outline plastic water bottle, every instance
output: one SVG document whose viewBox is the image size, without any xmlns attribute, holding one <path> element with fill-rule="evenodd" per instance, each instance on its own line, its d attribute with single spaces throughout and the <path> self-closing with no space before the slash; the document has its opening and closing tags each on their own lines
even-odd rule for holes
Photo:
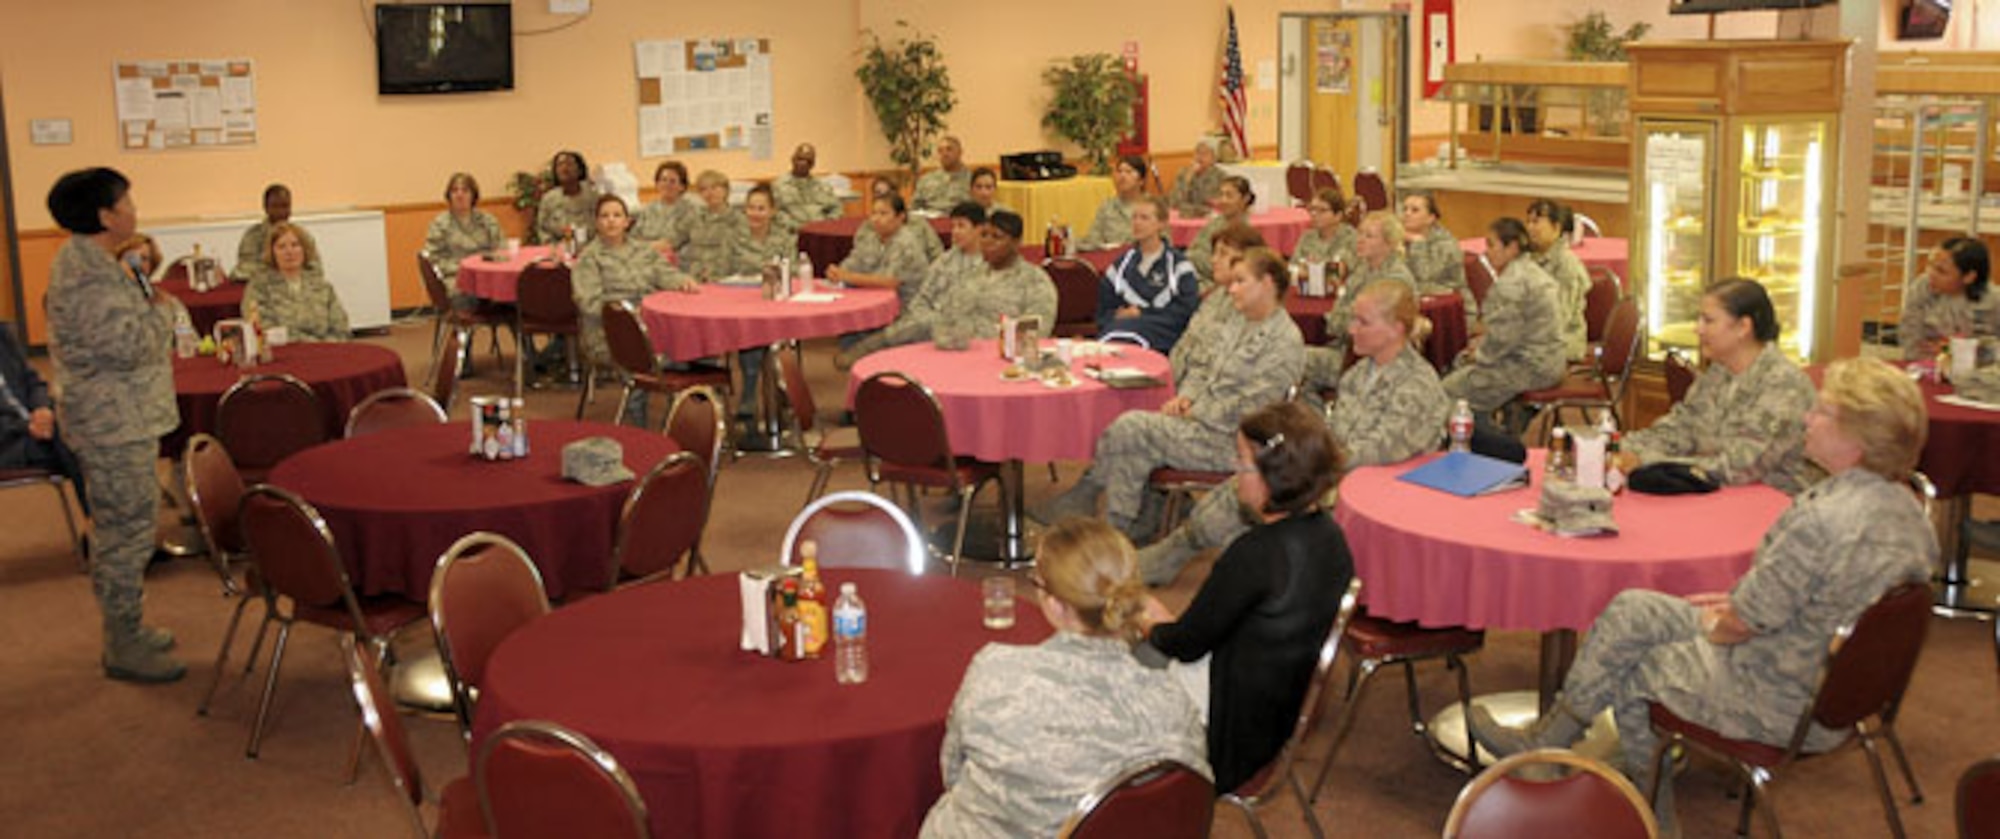
<svg viewBox="0 0 2000 839">
<path fill-rule="evenodd" d="M 804 251 L 800 251 L 796 259 L 795 266 L 797 280 L 793 294 L 809 294 L 812 290 L 814 267 L 809 255 Z"/>
<path fill-rule="evenodd" d="M 1474 426 L 1474 417 L 1467 400 L 1461 399 L 1457 401 L 1448 423 L 1448 429 L 1450 444 L 1448 449 L 1452 452 L 1470 452 Z"/>
<path fill-rule="evenodd" d="M 176 317 L 174 327 L 174 344 L 177 357 L 183 359 L 193 358 L 197 353 L 199 341 L 191 323 L 184 318 Z"/>
<path fill-rule="evenodd" d="M 840 684 L 860 684 L 867 682 L 869 665 L 866 644 L 867 615 L 865 604 L 856 592 L 855 584 L 851 582 L 841 583 L 840 593 L 833 610 L 833 630 L 835 649 L 836 681 Z"/>
</svg>

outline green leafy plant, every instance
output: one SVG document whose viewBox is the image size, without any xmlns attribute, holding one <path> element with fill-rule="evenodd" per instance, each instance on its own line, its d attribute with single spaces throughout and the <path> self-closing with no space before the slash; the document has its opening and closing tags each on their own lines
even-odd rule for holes
<svg viewBox="0 0 2000 839">
<path fill-rule="evenodd" d="M 1650 30 L 1650 24 L 1636 21 L 1622 32 L 1618 32 L 1603 12 L 1592 10 L 1576 22 L 1565 27 L 1565 57 L 1572 61 L 1593 61 L 1622 62 L 1628 59 L 1625 44 L 1643 38 Z M 1593 130 L 1600 136 L 1618 136 L 1625 120 L 1626 97 L 1624 90 L 1591 90 L 1587 96 L 1586 111 Z"/>
<path fill-rule="evenodd" d="M 507 186 L 512 205 L 526 218 L 529 243 L 538 243 L 539 235 L 535 222 L 541 198 L 554 184 L 549 172 L 544 168 L 534 171 L 516 171 L 509 180 Z"/>
<path fill-rule="evenodd" d="M 1041 119 L 1042 126 L 1082 147 L 1096 174 L 1107 174 L 1119 139 L 1132 131 L 1133 112 L 1138 96 L 1137 81 L 1126 71 L 1121 58 L 1107 53 L 1097 53 L 1056 60 L 1043 71 L 1042 78 L 1052 94 Z"/>
<path fill-rule="evenodd" d="M 915 182 L 921 163 L 947 128 L 946 117 L 958 102 L 943 55 L 935 40 L 900 21 L 895 22 L 899 31 L 906 30 L 895 42 L 885 42 L 872 30 L 865 31 L 869 43 L 860 51 L 860 63 L 854 71 L 889 143 L 891 158 L 906 170 L 908 182 Z"/>
</svg>

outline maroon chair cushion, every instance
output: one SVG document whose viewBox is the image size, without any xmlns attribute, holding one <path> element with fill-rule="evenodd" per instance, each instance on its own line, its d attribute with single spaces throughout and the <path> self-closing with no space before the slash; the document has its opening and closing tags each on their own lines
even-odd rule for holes
<svg viewBox="0 0 2000 839">
<path fill-rule="evenodd" d="M 609 584 L 615 585 L 619 578 L 642 578 L 671 571 L 699 540 L 710 500 L 706 463 L 699 455 L 686 451 L 674 453 L 647 475 L 628 501 L 620 521 L 620 535 Z"/>
<path fill-rule="evenodd" d="M 440 575 L 435 577 L 431 602 L 435 629 L 443 641 L 452 674 L 466 685 L 477 687 L 484 683 L 485 670 L 492 653 L 509 633 L 548 612 L 548 600 L 533 564 L 506 544 L 495 541 L 477 545 L 450 558 L 449 564 L 440 564 Z"/>
<path fill-rule="evenodd" d="M 1367 659 L 1415 659 L 1475 651 L 1483 646 L 1485 632 L 1461 627 L 1425 628 L 1413 622 L 1392 622 L 1362 612 L 1355 615 L 1345 633 L 1346 643 L 1355 654 Z"/>
<path fill-rule="evenodd" d="M 1549 781 L 1532 781 L 1506 776 L 1489 785 L 1464 811 L 1458 839 L 1511 839 L 1534 836 L 1589 836 L 1595 839 L 1644 839 L 1649 836 L 1644 819 L 1634 803 L 1605 778 L 1586 771 Z"/>
<path fill-rule="evenodd" d="M 481 797 L 491 816 L 490 830 L 495 835 L 533 837 L 600 837 L 604 839 L 637 838 L 639 826 L 616 780 L 585 753 L 551 742 L 512 738 L 495 744 L 482 755 L 479 777 Z"/>
<path fill-rule="evenodd" d="M 426 608 L 396 595 L 385 595 L 380 597 L 358 599 L 364 623 L 360 630 L 364 634 L 376 637 L 383 637 L 405 626 L 424 620 L 427 616 Z M 344 607 L 339 606 L 329 607 L 315 606 L 299 603 L 294 613 L 299 620 L 345 632 L 355 632 L 356 628 Z"/>
<path fill-rule="evenodd" d="M 455 779 L 444 787 L 439 793 L 437 823 L 433 833 L 436 839 L 472 839 L 490 836 L 479 803 L 476 789 L 469 776 Z"/>
<path fill-rule="evenodd" d="M 796 543 L 815 542 L 817 561 L 822 568 L 851 567 L 906 571 L 905 563 L 910 547 L 900 526 L 886 510 L 861 502 L 843 502 L 828 505 L 816 511 L 812 517 L 800 525 Z"/>
<path fill-rule="evenodd" d="M 1107 795 L 1077 823 L 1068 835 L 1068 839 L 1122 839 L 1126 837 L 1147 837 L 1151 839 L 1205 839 L 1213 822 L 1214 790 L 1209 780 L 1181 764 L 1164 764 L 1148 768 L 1127 778 Z"/>
<path fill-rule="evenodd" d="M 1711 729 L 1680 717 L 1659 703 L 1649 703 L 1649 714 L 1653 727 L 1660 732 L 1680 735 L 1711 750 L 1752 766 L 1767 768 L 1779 765 L 1784 761 L 1786 751 L 1784 747 L 1727 737 Z"/>
<path fill-rule="evenodd" d="M 1222 484 L 1232 477 L 1234 473 L 1196 470 L 1186 470 L 1167 467 L 1154 469 L 1149 475 L 1149 483 L 1158 486 L 1214 486 Z"/>
</svg>

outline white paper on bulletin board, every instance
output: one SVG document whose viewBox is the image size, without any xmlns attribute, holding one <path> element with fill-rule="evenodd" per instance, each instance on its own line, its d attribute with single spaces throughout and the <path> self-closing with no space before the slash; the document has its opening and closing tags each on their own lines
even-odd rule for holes
<svg viewBox="0 0 2000 839">
<path fill-rule="evenodd" d="M 120 131 L 119 146 L 127 150 L 249 145 L 256 143 L 256 108 L 253 63 L 247 59 L 218 60 L 131 61 L 114 63 L 114 98 Z"/>
<path fill-rule="evenodd" d="M 772 125 L 772 84 L 770 40 L 745 37 L 741 39 L 697 39 L 635 42 L 635 63 L 638 80 L 638 119 L 640 156 L 655 157 L 705 150 L 750 150 L 758 129 Z"/>
</svg>

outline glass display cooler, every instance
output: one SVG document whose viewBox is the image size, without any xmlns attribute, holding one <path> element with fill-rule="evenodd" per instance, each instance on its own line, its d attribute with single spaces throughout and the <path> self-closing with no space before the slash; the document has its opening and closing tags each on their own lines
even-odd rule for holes
<svg viewBox="0 0 2000 839">
<path fill-rule="evenodd" d="M 1716 280 L 1734 276 L 1759 281 L 1770 292 L 1781 326 L 1780 346 L 1796 360 L 1811 360 L 1826 347 L 1831 321 L 1837 121 L 1847 46 L 1845 42 L 1743 42 L 1633 43 L 1633 118 L 1632 271 L 1648 326 L 1648 357 L 1656 359 L 1669 349 L 1696 350 L 1695 325 L 1703 289 Z"/>
</svg>

